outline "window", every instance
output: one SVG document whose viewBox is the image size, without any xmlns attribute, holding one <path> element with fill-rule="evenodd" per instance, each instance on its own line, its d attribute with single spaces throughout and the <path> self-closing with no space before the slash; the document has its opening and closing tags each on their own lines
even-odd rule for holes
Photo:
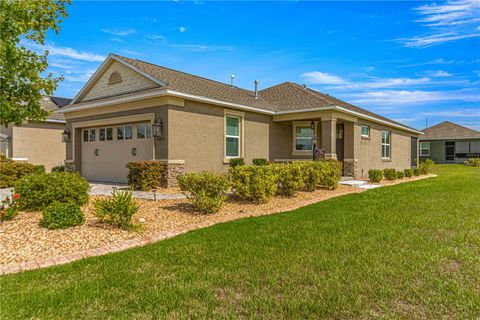
<svg viewBox="0 0 480 320">
<path fill-rule="evenodd" d="M 117 127 L 117 140 L 123 140 L 124 138 L 124 127 Z"/>
<path fill-rule="evenodd" d="M 147 124 L 146 127 L 146 137 L 148 140 L 151 136 L 151 128 L 150 124 Z"/>
<path fill-rule="evenodd" d="M 370 126 L 365 125 L 361 125 L 361 137 L 366 137 L 366 138 L 370 137 Z"/>
<path fill-rule="evenodd" d="M 141 124 L 143 125 L 137 125 L 137 139 L 144 139 L 145 137 L 145 125 Z"/>
<path fill-rule="evenodd" d="M 385 159 L 389 159 L 391 155 L 391 133 L 390 131 L 382 130 L 382 158 Z"/>
<path fill-rule="evenodd" d="M 240 149 L 241 145 L 240 136 L 240 129 L 241 119 L 240 117 L 227 115 L 225 118 L 226 123 L 225 148 L 225 154 L 227 158 L 231 158 L 240 157 Z"/>
<path fill-rule="evenodd" d="M 83 133 L 83 140 L 84 142 L 88 142 L 89 138 L 89 132 L 88 130 L 84 130 Z"/>
<path fill-rule="evenodd" d="M 95 141 L 96 135 L 96 130 L 94 129 L 90 129 L 89 134 L 89 141 Z"/>
<path fill-rule="evenodd" d="M 106 135 L 106 130 L 105 128 L 101 128 L 100 130 L 99 128 L 99 140 L 101 141 L 105 141 Z"/>
<path fill-rule="evenodd" d="M 430 142 L 420 142 L 419 147 L 420 145 L 420 156 L 429 156 L 430 154 Z"/>
<path fill-rule="evenodd" d="M 106 140 L 112 140 L 113 138 L 113 128 L 106 128 Z"/>
<path fill-rule="evenodd" d="M 132 139 L 132 126 L 125 126 L 125 139 L 128 140 Z"/>
<path fill-rule="evenodd" d="M 313 145 L 313 131 L 310 124 L 308 123 L 304 123 L 306 124 L 294 124 L 294 130 L 295 134 L 294 141 L 294 150 L 297 151 L 312 151 Z"/>
<path fill-rule="evenodd" d="M 109 81 L 109 85 L 118 83 L 122 82 L 122 79 L 120 75 L 116 70 L 115 72 L 113 72 L 110 76 Z"/>
</svg>

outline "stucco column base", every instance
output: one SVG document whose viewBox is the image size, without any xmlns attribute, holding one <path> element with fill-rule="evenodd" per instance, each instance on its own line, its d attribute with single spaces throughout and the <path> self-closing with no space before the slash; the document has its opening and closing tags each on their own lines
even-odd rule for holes
<svg viewBox="0 0 480 320">
<path fill-rule="evenodd" d="M 344 175 L 349 176 L 353 176 L 351 177 L 357 178 L 358 164 L 358 159 L 344 159 Z"/>
<path fill-rule="evenodd" d="M 71 172 L 71 173 L 75 172 L 75 162 L 72 160 L 65 160 L 64 164 L 65 172 Z"/>
</svg>

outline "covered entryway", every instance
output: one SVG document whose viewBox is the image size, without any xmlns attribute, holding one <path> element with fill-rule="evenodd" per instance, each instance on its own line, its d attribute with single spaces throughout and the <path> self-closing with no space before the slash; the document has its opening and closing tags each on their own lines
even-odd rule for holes
<svg viewBox="0 0 480 320">
<path fill-rule="evenodd" d="M 153 142 L 150 123 L 143 122 L 141 123 L 134 123 L 85 128 L 82 129 L 82 145 L 81 149 L 82 167 L 82 174 L 88 181 L 97 181 L 123 183 L 127 182 L 128 169 L 126 167 L 127 163 L 132 161 L 149 160 L 153 158 Z"/>
</svg>

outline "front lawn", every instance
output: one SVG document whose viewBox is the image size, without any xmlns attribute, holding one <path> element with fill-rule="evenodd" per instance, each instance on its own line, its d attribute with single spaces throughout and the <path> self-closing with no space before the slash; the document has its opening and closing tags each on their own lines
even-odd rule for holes
<svg viewBox="0 0 480 320">
<path fill-rule="evenodd" d="M 286 213 L 234 221 L 199 230 L 151 245 L 101 257 L 91 258 L 62 266 L 1 277 L 1 318 L 87 318 L 92 319 L 123 318 L 127 319 L 232 317 L 253 318 L 319 318 L 323 317 L 346 318 L 480 318 L 480 168 L 452 165 L 436 167 L 437 177 L 335 198 Z"/>
</svg>

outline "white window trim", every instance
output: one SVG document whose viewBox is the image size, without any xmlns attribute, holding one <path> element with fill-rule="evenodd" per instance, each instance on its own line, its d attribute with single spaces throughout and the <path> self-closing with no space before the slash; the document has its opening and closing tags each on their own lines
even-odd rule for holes
<svg viewBox="0 0 480 320">
<path fill-rule="evenodd" d="M 361 127 L 361 137 L 366 138 L 370 138 L 371 127 L 368 125 L 366 125 L 362 124 Z M 364 127 L 368 127 L 369 131 L 368 129 L 368 135 L 364 135 L 362 132 L 362 128 Z"/>
<path fill-rule="evenodd" d="M 392 139 L 392 133 L 391 131 L 382 129 L 381 132 L 381 144 L 382 148 L 381 151 L 382 159 L 385 160 L 389 160 L 391 159 L 392 147 L 391 149 Z M 389 143 L 384 143 L 383 140 L 383 132 L 388 132 L 389 134 L 390 139 Z M 389 155 L 388 157 L 384 157 L 383 154 L 383 147 L 385 146 L 389 146 Z"/>
<path fill-rule="evenodd" d="M 245 113 L 231 110 L 224 109 L 224 120 L 223 118 L 224 126 L 224 134 L 223 138 L 224 144 L 224 163 L 229 163 L 230 159 L 243 158 L 244 156 L 244 119 Z M 226 141 L 227 137 L 234 138 L 239 138 L 239 156 L 226 156 Z M 239 136 L 231 136 L 227 135 L 227 130 L 226 123 L 227 117 L 234 117 L 239 119 Z"/>
<path fill-rule="evenodd" d="M 419 156 L 430 156 L 430 141 L 420 141 L 419 144 Z M 424 148 L 422 149 L 422 143 L 426 143 L 428 144 L 428 148 Z M 427 154 L 422 154 L 422 150 L 429 150 Z"/>
<path fill-rule="evenodd" d="M 310 127 L 311 125 L 311 121 L 292 121 L 292 156 L 304 156 L 311 155 L 313 151 L 314 150 L 296 150 L 296 127 L 299 126 L 306 126 Z M 314 130 L 312 136 L 312 144 L 315 139 L 317 134 L 317 129 L 318 121 L 314 121 Z"/>
</svg>

